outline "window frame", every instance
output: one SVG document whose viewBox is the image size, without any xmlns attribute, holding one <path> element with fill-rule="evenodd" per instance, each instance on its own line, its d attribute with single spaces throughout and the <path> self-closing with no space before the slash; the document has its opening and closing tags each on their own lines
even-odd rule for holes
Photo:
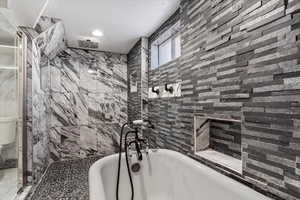
<svg viewBox="0 0 300 200">
<path fill-rule="evenodd" d="M 156 48 L 157 48 L 157 59 L 158 67 L 165 64 L 169 62 L 173 59 L 173 51 L 174 53 L 173 46 L 174 48 L 172 37 L 170 37 L 168 38 L 159 44 L 158 44 Z M 170 53 L 171 53 L 170 60 L 165 62 L 166 63 L 161 64 L 162 62 L 161 54 L 160 54 L 162 46 L 168 42 L 170 42 L 171 48 L 170 46 L 171 52 L 167 52 Z"/>
<path fill-rule="evenodd" d="M 158 37 L 151 45 L 151 64 L 150 62 L 151 70 L 156 69 L 166 64 L 175 60 L 181 56 L 181 37 L 181 33 L 178 27 L 181 25 L 178 22 L 175 24 Z M 171 40 L 171 59 L 168 61 L 162 64 L 161 63 L 160 51 L 160 47 L 170 40 Z M 179 39 L 180 43 L 179 48 L 179 55 L 176 56 L 176 41 L 175 41 L 177 37 L 180 37 Z M 153 49 L 154 47 L 155 49 L 155 50 Z M 165 36 L 168 35 L 167 37 Z"/>
</svg>

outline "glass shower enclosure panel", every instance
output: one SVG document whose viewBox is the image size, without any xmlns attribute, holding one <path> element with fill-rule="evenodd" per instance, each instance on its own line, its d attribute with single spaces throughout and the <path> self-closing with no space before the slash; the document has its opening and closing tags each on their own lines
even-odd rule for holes
<svg viewBox="0 0 300 200">
<path fill-rule="evenodd" d="M 0 199 L 5 199 L 10 200 L 15 198 L 18 190 L 22 184 L 22 168 L 19 162 L 20 158 L 20 144 L 23 142 L 19 142 L 20 136 L 22 135 L 23 119 L 22 109 L 23 101 L 23 74 L 22 65 L 20 65 L 20 55 L 22 47 L 22 40 L 17 35 L 16 28 L 12 27 L 9 23 L 5 23 L 5 19 L 2 17 L 1 25 L 6 24 L 0 27 Z"/>
</svg>

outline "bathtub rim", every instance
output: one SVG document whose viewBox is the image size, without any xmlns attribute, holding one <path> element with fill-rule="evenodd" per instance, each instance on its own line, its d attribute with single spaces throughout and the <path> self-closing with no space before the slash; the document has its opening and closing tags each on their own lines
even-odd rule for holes
<svg viewBox="0 0 300 200">
<path fill-rule="evenodd" d="M 221 167 L 215 166 L 214 167 L 213 163 L 205 159 L 199 157 L 190 153 L 185 154 L 175 151 L 167 149 L 150 149 L 150 154 L 159 152 L 168 155 L 173 156 L 177 156 L 181 160 L 185 160 L 189 162 L 197 168 L 201 168 L 200 163 L 204 166 L 209 168 L 218 174 L 225 176 L 233 181 L 235 181 L 247 188 L 251 189 L 260 194 L 272 200 L 286 200 L 282 198 L 271 192 L 266 189 L 261 188 L 250 182 L 241 175 L 237 175 Z M 103 184 L 101 180 L 101 176 L 100 173 L 97 174 L 97 171 L 101 170 L 100 166 L 107 161 L 115 160 L 119 153 L 117 153 L 99 159 L 90 167 L 89 172 L 88 180 L 89 184 L 89 193 L 90 197 L 97 197 L 97 198 L 101 197 L 105 200 L 105 194 Z M 95 173 L 97 175 L 98 185 L 96 190 L 91 189 L 97 184 L 91 184 L 92 181 L 90 177 L 93 176 L 93 180 L 95 180 Z M 98 191 L 97 194 L 91 194 L 91 190 L 92 192 Z M 126 153 L 122 152 L 122 157 Z M 101 185 L 101 188 L 98 187 Z"/>
<path fill-rule="evenodd" d="M 251 182 L 250 180 L 246 179 L 245 175 L 240 174 L 218 163 L 216 163 L 212 161 L 192 153 L 187 153 L 187 156 L 196 161 L 211 168 L 219 173 L 220 173 L 250 188 L 261 194 L 265 195 L 265 196 L 270 198 L 273 200 L 287 200 L 282 197 L 279 196 L 272 192 L 268 189 L 267 184 L 262 183 L 254 179 L 250 179 L 253 181 Z"/>
</svg>

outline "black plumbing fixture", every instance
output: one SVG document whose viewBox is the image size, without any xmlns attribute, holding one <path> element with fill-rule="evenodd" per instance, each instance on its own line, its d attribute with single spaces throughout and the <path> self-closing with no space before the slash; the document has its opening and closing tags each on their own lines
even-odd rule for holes
<svg viewBox="0 0 300 200">
<path fill-rule="evenodd" d="M 155 129 L 155 127 L 151 121 L 147 119 L 148 120 L 143 120 L 145 123 L 146 121 L 148 126 L 147 127 L 151 129 Z"/>
<path fill-rule="evenodd" d="M 166 82 L 165 87 L 165 91 L 166 91 L 172 94 L 174 90 L 173 87 L 174 86 L 168 87 L 168 85 Z"/>
<path fill-rule="evenodd" d="M 139 138 L 138 132 L 138 128 L 136 126 L 135 131 L 135 138 L 134 142 L 138 157 L 138 160 L 141 161 L 142 159 L 142 155 L 140 146 L 140 142 L 143 140 Z M 129 145 L 130 147 L 130 142 Z"/>
<path fill-rule="evenodd" d="M 155 89 L 154 85 L 152 88 L 152 92 L 157 94 L 158 96 L 159 94 L 160 93 L 159 88 L 157 89 Z"/>
<path fill-rule="evenodd" d="M 135 128 L 135 131 L 130 131 L 126 133 L 125 138 L 125 153 L 127 169 L 130 182 L 131 188 L 131 200 L 134 200 L 134 189 L 131 172 L 129 164 L 128 153 L 128 147 L 129 149 L 132 144 L 135 144 L 135 147 L 137 152 L 137 156 L 139 161 L 142 161 L 143 157 L 142 156 L 141 148 L 140 147 L 140 143 L 142 142 L 146 144 L 146 140 L 141 138 L 139 138 L 138 134 L 138 130 L 139 129 Z M 128 135 L 132 133 L 136 134 L 135 135 L 135 139 L 132 141 L 128 143 L 127 144 L 128 139 Z"/>
<path fill-rule="evenodd" d="M 133 143 L 135 146 L 135 148 L 137 152 L 137 157 L 140 162 L 143 158 L 141 150 L 141 144 L 143 143 L 147 145 L 148 145 L 147 141 L 144 139 L 139 137 L 138 130 L 136 126 L 134 130 L 135 131 L 128 131 L 125 135 L 125 154 L 127 169 L 129 177 L 131 188 L 131 200 L 135 199 L 134 198 L 134 188 L 130 169 L 129 164 L 128 153 L 128 149 Z M 116 200 L 119 200 L 119 187 L 120 175 L 121 161 L 122 143 L 123 133 L 126 126 L 128 126 L 128 123 L 124 123 L 126 124 L 122 125 L 120 137 L 119 155 L 118 164 L 117 184 L 116 191 Z M 148 122 L 149 128 L 154 128 L 154 127 L 150 120 L 137 120 L 132 123 L 134 125 L 140 125 L 144 123 L 144 122 Z M 134 134 L 134 139 L 128 143 L 128 138 L 129 134 Z M 134 167 L 134 172 L 139 170 Z"/>
<path fill-rule="evenodd" d="M 136 173 L 140 171 L 141 167 L 140 163 L 136 162 L 137 163 L 132 164 L 131 169 L 134 173 Z"/>
<path fill-rule="evenodd" d="M 122 141 L 124 129 L 127 125 L 128 127 L 128 123 L 126 123 L 122 125 L 121 130 L 120 136 L 119 151 L 118 166 L 117 181 L 116 196 L 116 200 L 119 200 L 119 195 L 118 197 L 119 191 L 119 183 L 120 175 L 121 161 L 122 145 Z"/>
<path fill-rule="evenodd" d="M 144 105 L 146 105 L 150 103 L 146 100 L 144 99 L 142 100 L 143 104 Z"/>
<path fill-rule="evenodd" d="M 129 164 L 128 153 L 128 149 L 132 144 L 136 144 L 135 145 L 137 153 L 138 160 L 140 161 L 144 158 L 142 158 L 142 154 L 140 148 L 140 142 L 145 142 L 145 140 L 138 137 L 138 131 L 137 127 L 134 131 L 130 131 L 126 133 L 125 138 L 125 153 L 127 169 L 130 182 L 131 188 L 131 200 L 134 200 L 134 188 L 133 184 L 132 177 Z M 135 139 L 132 141 L 128 143 L 127 144 L 128 139 L 128 135 L 132 133 L 136 134 L 135 135 Z"/>
<path fill-rule="evenodd" d="M 128 131 L 125 136 L 125 154 L 127 169 L 129 177 L 131 188 L 131 200 L 134 200 L 134 188 L 132 178 L 130 169 L 129 165 L 128 152 L 128 146 L 127 142 L 128 138 L 128 135 L 132 133 L 135 133 L 135 135 L 139 134 L 135 131 L 137 131 L 137 129 L 134 131 Z"/>
<path fill-rule="evenodd" d="M 143 140 L 139 138 L 138 135 L 138 130 L 136 127 L 134 131 L 128 131 L 125 135 L 125 151 L 126 163 L 129 177 L 131 188 L 131 200 L 135 199 L 134 198 L 134 190 L 132 178 L 129 165 L 128 154 L 128 149 L 133 141 L 131 141 L 128 145 L 127 143 L 129 134 L 134 133 L 135 135 L 135 140 L 136 148 L 138 156 L 138 160 L 142 160 L 142 155 L 138 141 L 139 141 Z M 119 200 L 119 187 L 120 177 L 121 161 L 122 143 L 122 141 L 124 129 L 128 124 L 129 123 L 126 123 L 122 125 L 120 137 L 119 151 L 118 168 L 117 179 L 116 196 L 116 200 Z"/>
<path fill-rule="evenodd" d="M 140 143 L 136 140 L 134 140 L 130 142 L 126 145 L 129 147 L 133 144 L 135 145 L 135 148 L 137 152 L 137 157 L 139 161 L 142 161 L 143 160 L 142 151 L 141 153 Z"/>
<path fill-rule="evenodd" d="M 135 148 L 137 152 L 137 156 L 139 161 L 142 161 L 143 157 L 141 151 L 141 143 L 147 144 L 146 140 L 139 137 L 138 133 L 138 129 L 136 126 L 134 133 L 135 131 L 135 139 L 133 141 L 129 142 L 128 147 L 130 147 L 133 143 L 135 146 Z M 125 138 L 125 142 L 126 144 L 126 140 Z"/>
</svg>

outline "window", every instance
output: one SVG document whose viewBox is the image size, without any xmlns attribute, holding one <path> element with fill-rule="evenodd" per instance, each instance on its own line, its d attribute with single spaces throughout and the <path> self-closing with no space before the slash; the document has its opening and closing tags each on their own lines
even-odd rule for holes
<svg viewBox="0 0 300 200">
<path fill-rule="evenodd" d="M 159 52 L 158 61 L 159 65 L 162 65 L 172 60 L 172 42 L 170 39 L 166 41 L 158 46 L 158 54 Z"/>
<path fill-rule="evenodd" d="M 170 29 L 165 32 L 157 39 L 152 43 L 151 48 L 151 68 L 154 69 L 171 61 L 177 58 L 181 55 L 181 39 L 179 31 L 179 23 L 174 24 Z"/>
<path fill-rule="evenodd" d="M 177 58 L 181 56 L 181 38 L 179 34 L 174 38 L 174 58 Z"/>
</svg>

